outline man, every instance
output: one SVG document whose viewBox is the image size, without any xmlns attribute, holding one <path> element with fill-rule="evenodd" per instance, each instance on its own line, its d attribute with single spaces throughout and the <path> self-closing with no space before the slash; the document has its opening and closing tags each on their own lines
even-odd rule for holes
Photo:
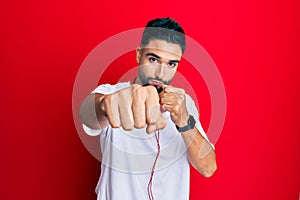
<svg viewBox="0 0 300 200">
<path fill-rule="evenodd" d="M 79 114 L 84 130 L 91 135 L 100 135 L 102 157 L 101 164 L 101 175 L 96 190 L 99 200 L 109 199 L 116 200 L 131 200 L 152 199 L 163 200 L 176 199 L 185 200 L 189 198 L 189 162 L 205 177 L 210 177 L 216 170 L 215 152 L 202 128 L 198 118 L 198 112 L 192 99 L 187 95 L 183 89 L 169 86 L 176 72 L 182 56 L 185 50 L 185 37 L 184 32 L 178 23 L 169 18 L 160 18 L 148 22 L 143 34 L 141 44 L 136 51 L 136 59 L 139 65 L 138 72 L 133 84 L 129 82 L 112 85 L 102 85 L 95 89 L 82 103 Z"/>
</svg>

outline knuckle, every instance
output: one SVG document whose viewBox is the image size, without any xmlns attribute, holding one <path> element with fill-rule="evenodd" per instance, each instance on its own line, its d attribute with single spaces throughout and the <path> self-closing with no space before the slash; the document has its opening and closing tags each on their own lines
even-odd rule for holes
<svg viewBox="0 0 300 200">
<path fill-rule="evenodd" d="M 133 96 L 138 98 L 142 96 L 143 92 L 143 88 L 138 88 L 133 91 Z"/>
<path fill-rule="evenodd" d="M 146 123 L 144 122 L 135 122 L 135 126 L 134 124 L 135 128 L 142 128 L 146 126 Z"/>
<path fill-rule="evenodd" d="M 156 88 L 154 86 L 150 85 L 146 87 L 148 90 L 152 91 L 156 91 Z"/>
<path fill-rule="evenodd" d="M 174 111 L 177 113 L 179 110 L 179 105 L 175 105 L 177 106 L 174 106 Z"/>
<path fill-rule="evenodd" d="M 131 92 L 134 93 L 135 92 L 142 87 L 141 85 L 137 84 L 132 84 L 130 88 Z"/>
<path fill-rule="evenodd" d="M 155 87 L 150 85 L 151 86 L 148 86 L 144 87 L 147 92 L 151 94 L 153 93 L 157 93 L 157 91 Z"/>
<path fill-rule="evenodd" d="M 109 105 L 111 101 L 111 95 L 107 95 L 103 100 L 104 105 Z"/>
<path fill-rule="evenodd" d="M 131 131 L 133 129 L 128 127 L 124 127 L 122 128 L 126 131 Z"/>
<path fill-rule="evenodd" d="M 135 83 L 130 86 L 134 89 L 141 88 L 142 86 L 138 84 Z"/>
<path fill-rule="evenodd" d="M 120 128 L 120 126 L 115 123 L 111 123 L 111 127 L 114 128 Z"/>
<path fill-rule="evenodd" d="M 147 88 L 145 87 L 139 87 L 135 89 L 132 94 L 134 98 L 139 98 L 144 97 L 147 93 Z"/>
<path fill-rule="evenodd" d="M 161 127 L 162 129 L 166 127 L 166 120 L 163 119 L 161 123 Z"/>
<path fill-rule="evenodd" d="M 125 123 L 127 124 L 122 124 L 123 129 L 127 131 L 129 131 L 133 129 L 133 124 L 131 123 Z"/>
</svg>

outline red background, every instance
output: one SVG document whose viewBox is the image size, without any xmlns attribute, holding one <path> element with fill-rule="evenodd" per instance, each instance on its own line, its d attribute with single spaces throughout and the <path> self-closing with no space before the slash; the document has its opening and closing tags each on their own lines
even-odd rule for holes
<svg viewBox="0 0 300 200">
<path fill-rule="evenodd" d="M 299 146 L 300 118 L 299 74 L 300 70 L 299 51 L 300 42 L 299 1 L 294 0 L 260 1 L 181 1 L 169 3 L 161 1 L 104 2 L 98 1 L 67 1 L 1 1 L 0 6 L 0 14 L 1 30 L 0 34 L 1 64 L 0 82 L 1 92 L 0 181 L 0 199 L 95 199 L 94 189 L 99 175 L 100 163 L 90 155 L 81 142 L 77 134 L 72 117 L 72 90 L 76 74 L 83 60 L 94 47 L 107 38 L 115 34 L 132 28 L 143 27 L 149 19 L 168 16 L 175 18 L 184 28 L 187 34 L 199 42 L 208 52 L 216 63 L 223 78 L 227 95 L 227 115 L 223 132 L 216 145 L 218 165 L 218 170 L 213 177 L 206 179 L 192 171 L 191 184 L 191 199 L 247 199 L 298 200 L 300 189 L 300 150 Z M 209 122 L 210 108 L 201 108 L 201 115 L 205 129 Z"/>
</svg>

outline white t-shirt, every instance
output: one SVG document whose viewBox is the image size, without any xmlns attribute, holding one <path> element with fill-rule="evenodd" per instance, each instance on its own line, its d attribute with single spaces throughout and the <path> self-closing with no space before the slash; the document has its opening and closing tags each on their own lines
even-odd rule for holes
<svg viewBox="0 0 300 200">
<path fill-rule="evenodd" d="M 97 200 L 149 200 L 148 196 L 147 187 L 149 183 L 153 165 L 158 149 L 157 143 L 155 135 L 159 134 L 160 154 L 157 161 L 152 182 L 152 192 L 155 200 L 167 200 L 172 199 L 189 200 L 189 182 L 190 174 L 189 163 L 186 152 L 187 148 L 180 134 L 171 120 L 169 111 L 161 114 L 166 120 L 167 124 L 165 128 L 155 133 L 147 134 L 145 128 L 126 131 L 121 128 L 113 128 L 110 126 L 100 130 L 92 130 L 83 124 L 84 131 L 90 135 L 100 135 L 100 139 L 102 155 L 101 166 L 101 174 L 96 188 Z M 126 82 L 113 85 L 105 84 L 96 88 L 92 93 L 110 94 L 130 86 L 130 82 Z M 187 110 L 196 119 L 196 127 L 204 138 L 208 139 L 199 121 L 198 112 L 194 103 L 190 96 L 186 95 Z"/>
</svg>

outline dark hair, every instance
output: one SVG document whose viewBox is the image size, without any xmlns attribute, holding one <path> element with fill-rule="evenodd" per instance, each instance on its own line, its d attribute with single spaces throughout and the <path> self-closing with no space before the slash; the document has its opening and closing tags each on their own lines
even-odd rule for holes
<svg viewBox="0 0 300 200">
<path fill-rule="evenodd" d="M 149 42 L 149 41 L 153 39 L 157 39 L 164 40 L 171 43 L 178 44 L 181 48 L 183 54 L 184 52 L 186 47 L 185 40 L 185 35 L 184 31 L 178 23 L 174 20 L 168 17 L 169 18 L 159 18 L 149 21 L 146 26 L 142 37 L 141 44 L 142 46 L 146 46 Z"/>
</svg>

